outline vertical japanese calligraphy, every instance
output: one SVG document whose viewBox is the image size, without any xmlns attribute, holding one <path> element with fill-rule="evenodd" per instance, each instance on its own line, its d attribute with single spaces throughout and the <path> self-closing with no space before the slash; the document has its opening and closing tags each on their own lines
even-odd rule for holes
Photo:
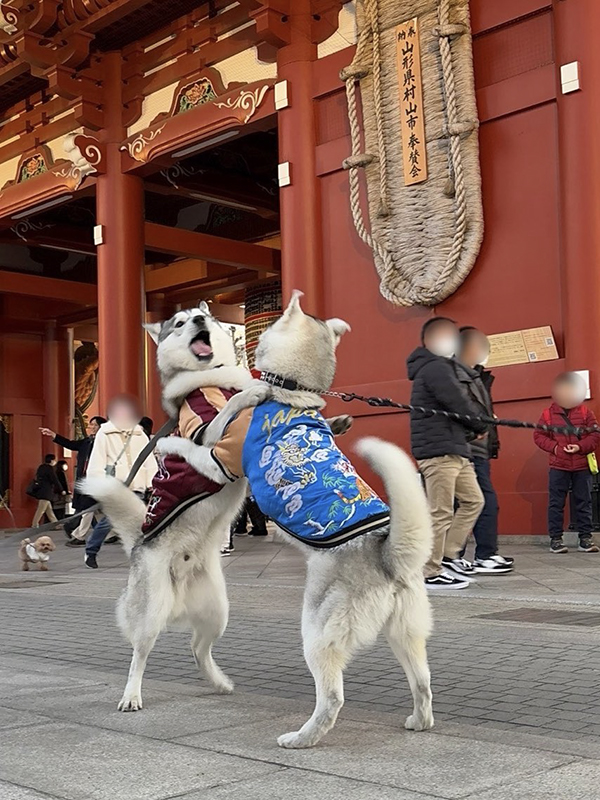
<svg viewBox="0 0 600 800">
<path fill-rule="evenodd" d="M 401 131 L 404 181 L 406 185 L 421 183 L 427 179 L 427 164 L 421 67 L 421 60 L 418 18 L 416 17 L 399 25 L 395 29 L 397 56 L 397 65 L 400 99 Z"/>
</svg>

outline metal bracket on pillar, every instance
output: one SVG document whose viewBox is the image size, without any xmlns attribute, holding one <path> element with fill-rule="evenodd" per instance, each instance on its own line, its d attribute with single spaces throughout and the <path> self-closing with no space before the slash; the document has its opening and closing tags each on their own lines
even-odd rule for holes
<svg viewBox="0 0 600 800">
<path fill-rule="evenodd" d="M 287 80 L 278 81 L 274 86 L 274 101 L 275 109 L 278 110 L 284 109 L 290 105 L 289 92 L 289 85 Z"/>
<path fill-rule="evenodd" d="M 104 244 L 104 230 L 102 225 L 95 225 L 93 230 L 94 244 L 97 246 Z"/>
<path fill-rule="evenodd" d="M 280 188 L 287 186 L 291 184 L 291 167 L 290 162 L 285 162 L 278 164 L 278 184 Z"/>
</svg>

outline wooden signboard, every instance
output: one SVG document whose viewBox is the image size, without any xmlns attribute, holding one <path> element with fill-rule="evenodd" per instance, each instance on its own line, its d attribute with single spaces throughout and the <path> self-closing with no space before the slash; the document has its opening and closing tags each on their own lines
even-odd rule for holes
<svg viewBox="0 0 600 800">
<path fill-rule="evenodd" d="M 400 104 L 403 169 L 405 185 L 421 183 L 427 179 L 427 164 L 422 84 L 419 27 L 418 18 L 415 17 L 397 26 L 395 30 Z"/>
<path fill-rule="evenodd" d="M 491 349 L 488 367 L 496 367 L 515 364 L 532 363 L 540 361 L 554 360 L 559 358 L 551 327 L 545 326 L 541 327 L 492 335 L 488 337 Z"/>
</svg>

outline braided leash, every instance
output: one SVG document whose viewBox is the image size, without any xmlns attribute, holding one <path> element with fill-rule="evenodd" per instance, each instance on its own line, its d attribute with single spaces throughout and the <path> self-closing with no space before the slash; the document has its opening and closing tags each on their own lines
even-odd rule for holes
<svg viewBox="0 0 600 800">
<path fill-rule="evenodd" d="M 362 396 L 352 392 L 348 393 L 331 391 L 321 393 L 325 396 L 338 398 L 345 402 L 356 400 L 363 402 L 373 407 L 396 408 L 406 413 L 410 412 L 417 413 L 427 416 L 442 416 L 454 421 L 467 423 L 478 422 L 499 427 L 520 428 L 538 430 L 549 432 L 580 436 L 584 434 L 600 432 L 600 426 L 585 427 L 548 425 L 544 424 L 511 419 L 500 419 L 488 416 L 477 416 L 465 415 L 440 409 L 435 409 L 395 402 L 388 398 Z"/>
</svg>

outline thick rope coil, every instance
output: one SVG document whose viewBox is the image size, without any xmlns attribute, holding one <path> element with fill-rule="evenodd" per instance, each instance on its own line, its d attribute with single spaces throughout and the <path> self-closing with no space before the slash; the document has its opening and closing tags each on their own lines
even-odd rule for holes
<svg viewBox="0 0 600 800">
<path fill-rule="evenodd" d="M 379 190 L 379 203 L 377 213 L 379 217 L 389 216 L 389 194 L 387 168 L 386 142 L 383 119 L 382 94 L 381 88 L 382 82 L 382 71 L 380 33 L 379 7 L 378 0 L 364 0 L 365 9 L 372 37 L 373 57 L 373 86 L 377 135 L 379 156 L 380 185 Z"/>
<path fill-rule="evenodd" d="M 364 168 L 373 162 L 375 158 L 372 154 L 360 153 L 362 154 L 352 155 L 346 158 L 342 163 L 343 169 L 349 169 Z"/>
<path fill-rule="evenodd" d="M 433 284 L 422 293 L 429 303 L 435 300 L 440 290 L 445 286 L 456 267 L 461 255 L 468 226 L 466 189 L 460 144 L 460 135 L 465 132 L 459 118 L 450 39 L 450 34 L 440 35 L 439 41 L 446 108 L 447 128 L 449 136 L 449 178 L 444 189 L 444 195 L 454 197 L 455 207 L 456 229 L 451 248 L 445 266 Z M 449 22 L 450 0 L 440 0 L 438 16 L 440 32 L 449 31 L 454 28 Z"/>
</svg>

